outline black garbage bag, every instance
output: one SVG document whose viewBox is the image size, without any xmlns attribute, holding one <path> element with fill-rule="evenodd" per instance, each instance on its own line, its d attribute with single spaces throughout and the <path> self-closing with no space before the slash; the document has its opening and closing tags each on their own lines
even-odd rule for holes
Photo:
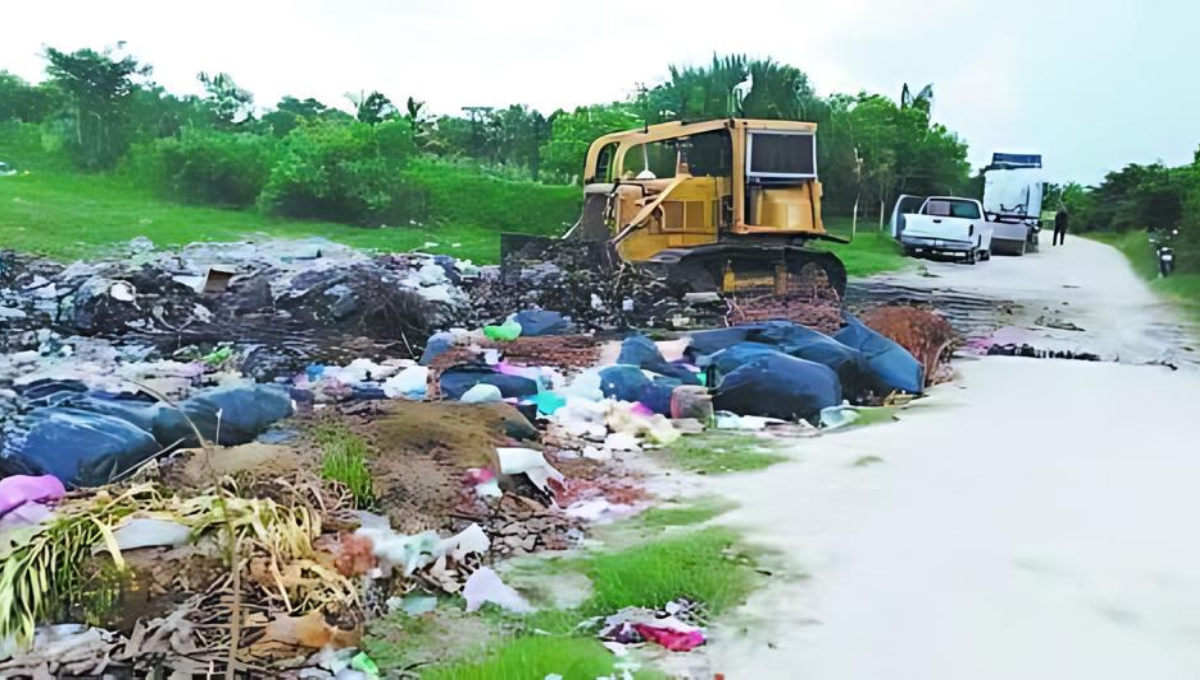
<svg viewBox="0 0 1200 680">
<path fill-rule="evenodd" d="M 160 410 L 167 407 L 152 399 L 135 399 L 106 397 L 96 393 L 77 395 L 62 402 L 61 405 L 68 407 L 121 419 L 145 431 L 152 433 L 155 420 Z"/>
<path fill-rule="evenodd" d="M 922 393 L 924 385 L 924 368 L 910 353 L 897 343 L 871 329 L 850 314 L 843 314 L 847 324 L 834 335 L 834 339 L 862 353 L 867 382 L 871 388 L 884 395 L 899 390 L 913 395 Z"/>
<path fill-rule="evenodd" d="M 656 413 L 670 414 L 670 396 L 676 386 L 683 384 L 679 380 L 662 376 L 652 379 L 641 369 L 635 366 L 624 365 L 608 366 L 600 371 L 601 390 L 605 397 L 630 402 L 640 402 Z"/>
<path fill-rule="evenodd" d="M 538 385 L 536 381 L 525 377 L 501 374 L 489 366 L 481 364 L 464 364 L 455 366 L 443 371 L 439 379 L 439 388 L 442 395 L 447 398 L 456 400 L 477 384 L 488 384 L 497 387 L 504 398 L 523 398 L 537 395 Z"/>
<path fill-rule="evenodd" d="M 30 407 L 52 406 L 71 399 L 76 395 L 88 392 L 88 386 L 79 380 L 38 379 L 15 389 Z"/>
<path fill-rule="evenodd" d="M 815 423 L 821 409 L 841 404 L 842 390 L 836 373 L 827 366 L 776 352 L 770 354 L 764 353 L 724 376 L 714 392 L 713 406 L 719 410 L 730 411 L 739 415 L 754 415 L 793 420 L 802 418 Z"/>
<path fill-rule="evenodd" d="M 529 337 L 548 336 L 569 334 L 575 331 L 575 326 L 558 312 L 546 310 L 525 310 L 514 315 L 514 319 L 521 327 L 521 337 Z"/>
<path fill-rule="evenodd" d="M 749 334 L 756 329 L 758 325 L 747 325 L 734 327 L 713 329 L 693 332 L 689 334 L 691 341 L 685 353 L 694 361 L 704 356 L 713 354 L 749 339 Z"/>
<path fill-rule="evenodd" d="M 658 374 L 678 379 L 684 384 L 699 384 L 699 380 L 696 374 L 686 366 L 675 363 L 667 362 L 653 341 L 642 335 L 632 335 L 624 340 L 617 360 L 617 364 L 639 367 Z"/>
<path fill-rule="evenodd" d="M 69 488 L 94 487 L 117 481 L 163 449 L 150 433 L 118 417 L 67 407 L 47 407 L 30 412 L 19 424 L 21 432 L 9 437 L 0 456 L 0 473 L 4 476 L 19 474 L 33 475 L 52 474 Z"/>
<path fill-rule="evenodd" d="M 181 440 L 183 446 L 195 446 L 199 445 L 188 419 L 206 440 L 227 446 L 243 444 L 252 441 L 274 423 L 293 414 L 293 404 L 289 391 L 281 386 L 257 384 L 216 388 L 192 397 L 182 402 L 178 408 L 160 408 L 153 423 L 153 434 L 165 446 Z"/>
<path fill-rule="evenodd" d="M 714 371 L 718 379 L 722 376 L 726 375 L 761 356 L 779 354 L 781 350 L 771 345 L 755 342 L 741 342 L 720 351 L 707 358 L 706 367 Z"/>
<path fill-rule="evenodd" d="M 786 354 L 825 365 L 837 372 L 844 390 L 847 395 L 858 395 L 870 386 L 867 376 L 866 362 L 861 352 L 838 341 L 831 337 L 813 329 L 788 321 L 770 321 L 762 324 L 750 332 L 747 338 L 751 341 L 773 345 Z"/>
</svg>

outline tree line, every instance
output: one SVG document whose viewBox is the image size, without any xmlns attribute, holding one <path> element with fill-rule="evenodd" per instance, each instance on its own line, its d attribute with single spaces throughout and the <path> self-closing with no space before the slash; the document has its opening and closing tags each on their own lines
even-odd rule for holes
<svg viewBox="0 0 1200 680">
<path fill-rule="evenodd" d="M 395 100 L 378 91 L 349 93 L 350 112 L 312 98 L 287 95 L 270 107 L 257 107 L 252 93 L 238 86 L 231 74 L 200 72 L 201 95 L 175 95 L 153 81 L 153 69 L 119 45 L 107 49 L 45 50 L 47 79 L 35 85 L 0 70 L 0 120 L 36 127 L 43 144 L 56 148 L 80 170 L 126 172 L 175 200 L 235 206 L 257 206 L 271 213 L 373 224 L 400 224 L 428 213 L 423 181 L 440 173 L 494 177 L 550 185 L 578 184 L 587 147 L 605 133 L 671 120 L 697 120 L 732 116 L 818 122 L 818 162 L 830 211 L 850 211 L 855 205 L 885 213 L 899 193 L 958 193 L 979 188 L 966 160 L 967 143 L 930 118 L 931 90 L 896 100 L 873 93 L 817 95 L 803 70 L 773 60 L 721 55 L 702 65 L 669 67 L 662 81 L 623 100 L 543 113 L 521 104 L 464 107 L 459 115 L 433 115 L 419 98 Z"/>
</svg>

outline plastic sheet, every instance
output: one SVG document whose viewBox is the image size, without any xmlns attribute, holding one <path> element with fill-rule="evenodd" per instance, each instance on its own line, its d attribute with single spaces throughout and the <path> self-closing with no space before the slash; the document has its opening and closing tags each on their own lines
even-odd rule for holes
<svg viewBox="0 0 1200 680">
<path fill-rule="evenodd" d="M 844 314 L 846 325 L 834 335 L 834 339 L 861 352 L 863 357 L 867 381 L 871 388 L 884 394 L 899 391 L 915 394 L 922 393 L 924 385 L 924 370 L 919 361 L 898 344 L 871 329 L 851 315 Z"/>
</svg>

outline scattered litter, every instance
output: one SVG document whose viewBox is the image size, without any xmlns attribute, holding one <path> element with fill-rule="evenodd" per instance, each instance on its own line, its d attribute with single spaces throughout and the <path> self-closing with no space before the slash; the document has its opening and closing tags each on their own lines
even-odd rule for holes
<svg viewBox="0 0 1200 680">
<path fill-rule="evenodd" d="M 541 491 L 548 491 L 548 481 L 552 479 L 559 482 L 563 481 L 563 475 L 547 463 L 542 452 L 533 449 L 509 447 L 500 447 L 496 450 L 499 459 L 502 473 L 511 475 L 524 473 Z"/>
<path fill-rule="evenodd" d="M 460 400 L 465 403 L 473 403 L 471 404 L 498 402 L 502 400 L 503 396 L 499 388 L 494 385 L 483 383 L 479 383 L 470 388 L 461 396 Z"/>
<path fill-rule="evenodd" d="M 390 398 L 422 399 L 426 396 L 428 383 L 429 369 L 424 366 L 409 366 L 385 381 L 382 385 L 382 389 L 385 395 Z"/>
<path fill-rule="evenodd" d="M 481 567 L 469 577 L 463 589 L 463 596 L 466 601 L 466 611 L 471 612 L 476 611 L 485 604 L 491 603 L 516 613 L 528 613 L 533 611 L 532 607 L 517 591 L 503 583 L 498 575 L 490 567 Z"/>
</svg>

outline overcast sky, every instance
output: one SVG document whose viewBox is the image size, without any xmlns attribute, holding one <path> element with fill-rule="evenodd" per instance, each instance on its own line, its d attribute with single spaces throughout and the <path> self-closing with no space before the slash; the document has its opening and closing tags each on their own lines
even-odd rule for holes
<svg viewBox="0 0 1200 680">
<path fill-rule="evenodd" d="M 59 0 L 52 2 L 5 2 L 0 10 L 0 66 L 34 81 L 44 77 L 43 48 L 101 47 L 124 39 L 131 54 L 154 65 L 154 78 L 173 92 L 198 92 L 197 71 L 228 72 L 264 106 L 289 93 L 347 107 L 344 93 L 378 89 L 399 102 L 413 94 L 437 113 L 458 112 L 461 106 L 526 103 L 544 111 L 624 98 L 640 83 L 651 85 L 665 76 L 667 64 L 705 62 L 715 52 L 769 56 L 805 70 L 820 93 L 870 91 L 898 97 L 902 84 L 935 84 L 934 118 L 967 139 L 975 167 L 986 163 L 992 151 L 1040 151 L 1053 179 L 1092 182 L 1129 162 L 1188 163 L 1200 142 L 1200 0 L 758 0 L 754 2 L 521 2 L 517 0 L 352 0 L 328 1 L 210 0 L 201 2 Z"/>
</svg>

